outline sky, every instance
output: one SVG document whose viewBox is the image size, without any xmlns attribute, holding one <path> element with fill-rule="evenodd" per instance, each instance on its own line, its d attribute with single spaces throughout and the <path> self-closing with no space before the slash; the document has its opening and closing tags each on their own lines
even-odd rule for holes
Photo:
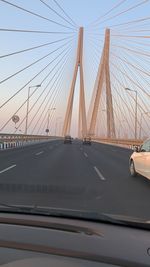
<svg viewBox="0 0 150 267">
<path fill-rule="evenodd" d="M 0 59 L 0 67 L 1 71 L 0 76 L 1 81 L 36 60 L 48 53 L 58 48 L 61 44 L 70 49 L 67 63 L 65 63 L 65 67 L 63 75 L 64 79 L 60 80 L 62 88 L 58 90 L 58 94 L 54 103 L 57 106 L 52 123 L 53 133 L 58 123 L 57 120 L 59 118 L 59 129 L 63 125 L 63 121 L 69 92 L 75 60 L 77 43 L 78 30 L 69 25 L 45 6 L 38 0 L 9 0 L 9 2 L 30 10 L 59 23 L 69 27 L 67 28 L 50 22 L 34 16 L 0 1 L 0 28 L 19 29 L 23 29 L 43 31 L 65 32 L 57 34 L 43 34 L 21 33 L 8 32 L 0 31 L 1 38 L 0 47 L 0 54 L 3 55 L 16 51 L 39 45 L 68 37 L 71 38 L 58 43 L 25 53 Z M 150 5 L 150 1 L 142 1 L 128 0 L 124 1 L 108 0 L 104 1 L 100 0 L 57 0 L 58 3 L 78 26 L 85 26 L 84 53 L 85 75 L 85 83 L 86 105 L 87 111 L 93 91 L 98 66 L 103 46 L 105 27 L 112 27 L 112 25 L 149 16 Z M 27 81 L 41 69 L 58 55 L 64 48 L 60 48 L 57 52 L 53 54 L 36 64 L 5 82 L 0 83 L 0 106 L 23 86 Z M 15 112 L 27 97 L 28 89 L 27 85 L 17 96 L 0 110 L 0 127 L 2 127 L 5 123 Z M 77 135 L 77 129 L 79 97 L 79 76 L 76 85 L 74 106 L 73 113 L 72 131 L 73 135 Z M 95 41 L 99 53 L 94 55 L 98 61 L 94 61 L 92 54 L 93 53 L 92 42 L 93 35 L 90 35 L 92 31 L 99 35 Z M 53 0 L 44 1 L 64 17 L 64 13 L 59 8 Z M 48 74 L 50 69 L 49 68 L 39 77 L 28 85 L 33 86 L 40 83 L 47 73 Z M 45 91 L 39 101 L 32 114 L 28 115 L 30 121 L 37 111 L 45 96 L 48 101 Z M 133 6 L 137 5 L 142 2 L 146 3 L 119 16 L 111 19 L 114 15 Z M 40 95 L 42 89 L 40 88 L 31 99 L 30 103 L 30 107 L 34 104 L 36 100 Z M 3 131 L 6 132 L 12 132 L 15 126 L 11 120 Z M 17 113 L 22 120 L 26 113 L 26 106 L 25 104 L 19 113 Z M 91 24 L 100 17 L 102 18 L 98 22 L 97 27 L 93 28 Z M 122 4 L 117 8 L 111 11 L 108 15 L 104 16 L 113 7 L 122 2 Z M 45 118 L 48 111 L 48 106 L 45 107 Z M 24 122 L 20 129 L 24 132 Z M 91 65 L 95 71 L 91 72 Z M 54 91 L 50 99 L 55 95 Z M 44 82 L 43 87 L 46 86 L 46 82 Z M 52 67 L 56 66 L 52 62 Z M 32 126 L 29 130 L 31 134 Z M 51 84 L 52 89 L 55 87 Z M 109 21 L 105 21 L 108 17 Z M 95 63 L 91 64 L 93 60 Z M 57 65 L 55 71 L 57 72 Z M 56 83 L 56 90 L 58 86 Z M 41 109 L 38 116 L 42 111 Z M 44 123 L 46 124 L 46 118 Z"/>
</svg>

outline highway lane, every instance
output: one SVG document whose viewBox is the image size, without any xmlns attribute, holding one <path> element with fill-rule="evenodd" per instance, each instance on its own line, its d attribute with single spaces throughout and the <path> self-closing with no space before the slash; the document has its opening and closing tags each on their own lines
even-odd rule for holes
<svg viewBox="0 0 150 267">
<path fill-rule="evenodd" d="M 124 214 L 130 216 L 145 218 L 150 218 L 149 207 L 150 209 L 150 181 L 140 175 L 136 177 L 131 177 L 129 171 L 129 159 L 132 152 L 131 150 L 111 145 L 108 145 L 95 143 L 90 147 L 84 147 L 84 151 L 87 153 L 89 161 L 92 165 L 96 165 L 101 172 L 105 178 L 105 184 L 107 184 L 107 188 L 104 193 L 103 197 L 99 203 L 99 210 L 102 211 L 105 209 L 108 213 Z"/>
<path fill-rule="evenodd" d="M 50 142 L 22 148 L 0 152 L 0 202 L 15 204 L 29 204 L 54 207 L 65 208 L 81 209 L 116 214 L 120 214 L 145 218 L 149 218 L 150 188 L 150 182 L 143 177 L 139 176 L 135 178 L 130 176 L 128 168 L 128 162 L 132 151 L 122 148 L 104 144 L 94 143 L 90 146 L 84 146 L 78 141 L 74 141 L 72 145 L 68 144 L 63 144 L 63 140 L 50 141 Z"/>
<path fill-rule="evenodd" d="M 51 140 L 47 142 L 38 143 L 21 147 L 12 148 L 5 150 L 0 150 L 0 170 L 4 168 L 8 165 L 16 161 L 26 159 L 28 156 L 34 154 L 32 153 L 37 153 L 44 148 L 48 148 L 46 147 L 53 142 L 53 145 L 57 144 L 61 141 L 59 140 Z"/>
<path fill-rule="evenodd" d="M 35 146 L 12 151 L 5 151 L 5 158 L 3 158 L 4 153 L 1 151 L 0 160 L 2 159 L 2 164 L 5 172 L 0 173 L 0 203 L 1 202 L 9 203 L 12 198 L 14 203 L 44 205 L 71 208 L 89 208 L 88 204 L 92 204 L 91 199 L 95 199 L 96 194 L 99 196 L 101 189 L 100 187 L 97 191 L 97 186 L 99 186 L 99 181 L 97 175 L 89 165 L 80 149 L 80 143 L 76 143 L 71 145 L 64 145 L 62 141 L 56 141 Z M 13 168 L 7 170 L 8 166 L 17 165 Z M 3 170 L 1 166 L 0 172 Z"/>
</svg>

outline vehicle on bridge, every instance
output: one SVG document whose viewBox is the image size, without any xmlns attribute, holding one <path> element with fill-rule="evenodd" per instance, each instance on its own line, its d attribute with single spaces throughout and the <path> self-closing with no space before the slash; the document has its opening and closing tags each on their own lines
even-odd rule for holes
<svg viewBox="0 0 150 267">
<path fill-rule="evenodd" d="M 83 145 L 91 145 L 91 137 L 89 136 L 85 137 L 83 139 Z"/>
<path fill-rule="evenodd" d="M 150 267 L 150 180 L 150 140 L 146 141 L 150 135 L 150 69 L 149 50 L 150 32 L 150 1 L 142 0 L 110 0 L 106 1 L 66 0 L 36 1 L 0 0 L 0 16 L 2 23 L 0 30 L 0 185 L 0 267 L 144 267 Z M 138 174 L 143 174 L 146 178 L 139 176 L 132 178 Z M 132 146 L 139 146 L 133 152 Z M 129 158 L 131 174 L 129 172 Z"/>
<path fill-rule="evenodd" d="M 129 162 L 130 168 L 130 172 L 133 177 L 137 175 L 137 174 L 141 174 L 143 176 L 149 179 L 150 179 L 150 139 L 148 139 L 139 147 L 135 147 L 135 151 L 134 152 L 131 156 L 130 159 L 130 164 Z"/>
<path fill-rule="evenodd" d="M 66 135 L 64 138 L 64 144 L 68 143 L 71 144 L 72 144 L 72 139 L 70 135 Z"/>
</svg>

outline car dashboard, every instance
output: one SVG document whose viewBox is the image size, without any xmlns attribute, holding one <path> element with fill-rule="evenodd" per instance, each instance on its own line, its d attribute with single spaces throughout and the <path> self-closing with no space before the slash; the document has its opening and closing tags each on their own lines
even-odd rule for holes
<svg viewBox="0 0 150 267">
<path fill-rule="evenodd" d="M 130 266 L 134 267 L 143 266 L 150 266 L 150 232 L 147 230 L 138 229 L 106 223 L 94 222 L 85 220 L 61 218 L 47 216 L 27 215 L 20 214 L 0 213 L 0 265 L 6 267 L 21 267 L 30 266 L 55 267 L 74 266 L 98 267 Z"/>
</svg>

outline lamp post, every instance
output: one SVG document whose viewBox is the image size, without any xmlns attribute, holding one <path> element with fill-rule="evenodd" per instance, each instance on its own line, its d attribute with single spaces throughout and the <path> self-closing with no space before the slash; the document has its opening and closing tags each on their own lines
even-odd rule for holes
<svg viewBox="0 0 150 267">
<path fill-rule="evenodd" d="M 28 120 L 29 106 L 30 92 L 30 88 L 38 87 L 36 88 L 41 87 L 41 84 L 37 84 L 39 85 L 31 86 L 29 87 L 28 90 L 27 106 L 26 115 L 26 120 L 25 131 L 25 135 L 27 135 L 28 127 Z"/>
<path fill-rule="evenodd" d="M 140 125 L 139 138 L 140 139 L 141 139 L 142 125 L 143 115 L 148 114 L 150 113 L 150 112 L 143 112 L 142 114 L 141 112 Z"/>
<path fill-rule="evenodd" d="M 129 88 L 125 88 L 125 90 L 130 91 L 135 93 L 135 139 L 137 139 L 137 91 L 135 90 L 133 90 Z"/>
<path fill-rule="evenodd" d="M 57 109 L 55 108 L 50 108 L 52 109 L 48 109 L 48 113 L 47 122 L 47 127 L 46 132 L 48 136 L 49 130 L 49 125 L 50 115 L 50 111 L 55 110 Z"/>
</svg>

